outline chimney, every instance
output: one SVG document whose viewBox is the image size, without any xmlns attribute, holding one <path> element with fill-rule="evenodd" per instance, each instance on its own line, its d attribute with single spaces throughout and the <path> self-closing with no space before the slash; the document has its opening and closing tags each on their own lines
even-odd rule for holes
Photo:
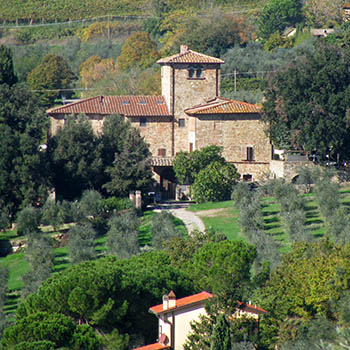
<svg viewBox="0 0 350 350">
<path fill-rule="evenodd" d="M 172 308 L 176 307 L 176 297 L 175 293 L 171 290 L 169 294 L 168 295 L 168 308 Z"/>
<path fill-rule="evenodd" d="M 188 51 L 188 46 L 186 45 L 181 45 L 180 48 L 180 53 L 182 54 Z"/>
<path fill-rule="evenodd" d="M 163 295 L 163 310 L 167 310 L 168 308 L 168 295 L 164 294 L 166 295 Z"/>
</svg>

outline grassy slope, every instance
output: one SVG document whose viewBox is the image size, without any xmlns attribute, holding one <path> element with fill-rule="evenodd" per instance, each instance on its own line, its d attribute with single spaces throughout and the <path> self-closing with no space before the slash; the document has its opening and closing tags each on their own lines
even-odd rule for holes
<svg viewBox="0 0 350 350">
<path fill-rule="evenodd" d="M 188 210 L 195 212 L 200 216 L 203 213 L 202 219 L 207 229 L 211 228 L 220 233 L 224 233 L 230 240 L 241 239 L 246 239 L 241 235 L 238 223 L 239 217 L 239 211 L 234 206 L 232 200 L 227 202 L 196 204 L 191 206 Z M 282 252 L 288 250 L 290 246 L 289 236 L 284 232 L 283 223 L 281 220 L 279 203 L 272 197 L 266 197 L 261 200 L 262 211 L 264 218 L 264 231 L 283 244 Z M 324 218 L 320 212 L 313 194 L 303 195 L 305 202 L 305 214 L 306 218 L 305 223 L 306 228 L 316 237 L 322 237 L 327 231 L 326 223 Z M 343 188 L 341 191 L 341 204 L 344 206 L 350 206 L 350 188 Z M 213 211 L 211 214 L 208 210 L 213 210 L 217 209 L 217 212 Z"/>
<path fill-rule="evenodd" d="M 20 291 L 23 286 L 22 279 L 23 275 L 30 270 L 28 262 L 26 261 L 24 252 L 7 255 L 6 257 L 0 258 L 0 264 L 8 268 L 9 272 L 8 288 L 9 293 L 5 307 L 5 311 L 10 312 L 14 312 L 20 299 Z M 152 236 L 150 230 L 152 219 L 154 215 L 153 211 L 146 211 L 141 218 L 141 222 L 139 238 L 140 244 L 142 246 L 151 244 Z M 54 273 L 62 271 L 71 265 L 68 258 L 68 248 L 66 247 L 54 248 L 55 255 L 53 271 Z M 103 256 L 105 249 L 105 243 L 107 239 L 107 235 L 95 239 L 95 248 L 98 256 Z M 177 228 L 183 235 L 187 235 L 187 231 L 185 225 L 181 220 L 174 218 L 174 221 Z M 0 232 L 0 239 L 16 239 L 16 231 Z"/>
</svg>

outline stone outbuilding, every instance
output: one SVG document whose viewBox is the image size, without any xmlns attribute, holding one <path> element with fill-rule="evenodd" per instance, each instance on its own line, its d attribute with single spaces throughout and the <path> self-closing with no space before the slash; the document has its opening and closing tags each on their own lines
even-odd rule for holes
<svg viewBox="0 0 350 350">
<path fill-rule="evenodd" d="M 162 96 L 98 96 L 81 100 L 65 105 L 49 109 L 47 112 L 51 120 L 51 134 L 55 134 L 59 128 L 64 126 L 67 115 L 87 114 L 96 133 L 101 132 L 104 120 L 111 114 L 119 114 L 131 122 L 132 126 L 136 127 L 149 145 L 152 156 L 153 169 L 160 186 L 173 198 L 175 194 L 175 179 L 172 167 L 173 158 L 178 152 L 183 151 L 191 152 L 209 145 L 217 145 L 223 147 L 223 154 L 226 160 L 235 164 L 243 179 L 250 181 L 261 180 L 268 176 L 270 162 L 272 158 L 272 147 L 264 129 L 264 125 L 261 121 L 260 110 L 259 106 L 240 101 L 231 100 L 220 97 L 221 64 L 223 60 L 196 52 L 183 45 L 178 54 L 158 60 L 161 67 L 161 78 Z"/>
</svg>

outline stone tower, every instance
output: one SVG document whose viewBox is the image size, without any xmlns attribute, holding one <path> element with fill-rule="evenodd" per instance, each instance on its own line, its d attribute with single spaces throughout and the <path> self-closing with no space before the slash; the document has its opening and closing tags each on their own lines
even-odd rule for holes
<svg viewBox="0 0 350 350">
<path fill-rule="evenodd" d="M 220 65 L 225 62 L 220 59 L 201 54 L 191 50 L 186 45 L 181 45 L 180 53 L 157 61 L 161 66 L 161 79 L 162 93 L 168 106 L 170 114 L 173 116 L 172 127 L 172 146 L 171 155 L 173 156 L 180 151 L 190 151 L 194 150 L 194 142 L 193 127 L 190 126 L 191 120 L 184 110 L 198 105 L 211 98 L 218 96 L 220 91 Z"/>
</svg>

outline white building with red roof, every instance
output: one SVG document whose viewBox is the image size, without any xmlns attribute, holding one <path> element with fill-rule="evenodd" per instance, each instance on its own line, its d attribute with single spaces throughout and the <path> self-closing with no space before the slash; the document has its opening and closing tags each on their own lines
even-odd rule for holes
<svg viewBox="0 0 350 350">
<path fill-rule="evenodd" d="M 132 350 L 160 350 L 165 349 L 182 350 L 183 346 L 192 330 L 191 323 L 195 321 L 199 321 L 201 315 L 206 315 L 205 305 L 208 300 L 215 296 L 211 293 L 204 291 L 200 293 L 182 298 L 176 299 L 176 294 L 172 291 L 167 295 L 163 295 L 163 303 L 155 306 L 150 307 L 149 311 L 155 315 L 158 319 L 158 342 L 137 348 Z M 262 314 L 267 314 L 266 310 L 246 303 L 238 302 L 237 311 L 233 317 L 242 317 L 243 314 L 256 319 Z"/>
<path fill-rule="evenodd" d="M 180 53 L 156 61 L 161 67 L 161 96 L 98 96 L 81 100 L 65 105 L 52 108 L 47 111 L 51 121 L 51 134 L 55 134 L 58 128 L 63 127 L 67 115 L 77 115 L 82 113 L 88 116 L 96 133 L 101 131 L 105 118 L 112 114 L 120 114 L 139 130 L 141 135 L 150 146 L 153 168 L 162 187 L 170 193 L 174 195 L 175 181 L 172 165 L 173 157 L 180 151 L 192 151 L 210 145 L 215 145 L 223 147 L 223 155 L 227 161 L 234 163 L 243 178 L 248 181 L 259 180 L 267 175 L 273 150 L 269 139 L 265 133 L 265 125 L 261 122 L 260 107 L 246 102 L 231 100 L 220 97 L 221 65 L 223 60 L 196 52 L 182 44 Z"/>
</svg>

